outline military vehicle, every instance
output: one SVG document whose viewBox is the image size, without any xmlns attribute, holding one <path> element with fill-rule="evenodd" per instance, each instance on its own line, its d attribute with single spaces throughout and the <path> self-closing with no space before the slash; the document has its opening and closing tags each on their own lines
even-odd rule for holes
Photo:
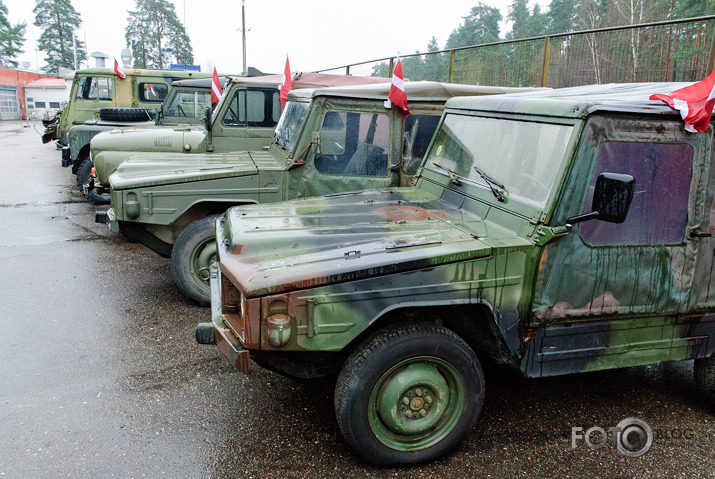
<svg viewBox="0 0 715 479">
<path fill-rule="evenodd" d="M 208 266 L 214 261 L 216 251 L 214 225 L 216 217 L 232 205 L 271 202 L 307 196 L 372 187 L 408 185 L 436 128 L 445 101 L 452 96 L 493 94 L 523 90 L 423 82 L 407 82 L 405 86 L 412 114 L 404 118 L 398 109 L 386 109 L 384 103 L 390 88 L 390 83 L 359 86 L 292 91 L 275 133 L 275 141 L 266 149 L 244 152 L 215 153 L 200 155 L 164 154 L 160 162 L 155 154 L 137 155 L 122 164 L 110 177 L 112 206 L 108 212 L 98 212 L 98 222 L 108 221 L 113 231 L 120 231 L 142 242 L 160 254 L 171 255 L 173 276 L 184 293 L 203 304 L 208 304 L 210 297 Z"/>
<path fill-rule="evenodd" d="M 71 127 L 68 134 L 68 146 L 62 149 L 62 167 L 72 166 L 77 176 L 77 185 L 94 204 L 109 202 L 109 195 L 99 195 L 90 185 L 91 171 L 94 165 L 90 155 L 90 140 L 100 132 L 129 126 L 136 128 L 151 128 L 157 126 L 173 126 L 198 124 L 202 123 L 206 107 L 211 107 L 211 90 L 212 78 L 203 78 L 174 81 L 165 100 L 152 115 L 147 109 L 107 108 L 100 109 L 100 119 L 87 120 L 84 124 Z M 228 78 L 222 76 L 219 80 L 223 89 Z"/>
<path fill-rule="evenodd" d="M 68 146 L 67 134 L 71 127 L 99 117 L 99 110 L 103 108 L 118 107 L 141 108 L 155 110 L 166 97 L 171 83 L 181 79 L 210 77 L 211 74 L 191 71 L 167 70 L 124 69 L 125 79 L 120 78 L 112 68 L 88 68 L 75 72 L 68 103 L 64 109 L 54 131 L 47 131 L 42 137 L 43 144 L 56 139 L 59 146 Z"/>
<path fill-rule="evenodd" d="M 236 368 L 246 373 L 254 363 L 300 379 L 338 373 L 334 401 L 338 425 L 347 443 L 367 461 L 387 465 L 413 464 L 434 459 L 454 448 L 471 429 L 481 410 L 486 388 L 480 360 L 488 360 L 510 366 L 531 378 L 694 359 L 695 383 L 715 404 L 715 280 L 715 182 L 713 125 L 703 134 L 686 133 L 680 115 L 649 95 L 680 89 L 684 83 L 602 85 L 502 96 L 451 99 L 411 187 L 365 190 L 271 204 L 233 207 L 217 221 L 218 264 L 211 266 L 212 322 L 197 325 L 197 342 L 216 345 Z M 638 452 L 641 442 L 630 437 L 621 444 Z"/>
<path fill-rule="evenodd" d="M 92 138 L 91 153 L 96 171 L 85 190 L 96 189 L 95 195 L 109 193 L 109 177 L 123 161 L 140 152 L 150 152 L 158 161 L 165 161 L 167 152 L 177 152 L 192 156 L 198 153 L 255 150 L 263 148 L 271 142 L 281 111 L 279 91 L 283 75 L 265 75 L 253 77 L 232 77 L 221 101 L 210 116 L 206 115 L 204 127 L 189 127 L 156 129 L 151 131 L 129 127 Z M 309 73 L 296 73 L 292 81 L 295 89 L 374 83 L 387 83 L 389 79 L 381 78 Z"/>
</svg>

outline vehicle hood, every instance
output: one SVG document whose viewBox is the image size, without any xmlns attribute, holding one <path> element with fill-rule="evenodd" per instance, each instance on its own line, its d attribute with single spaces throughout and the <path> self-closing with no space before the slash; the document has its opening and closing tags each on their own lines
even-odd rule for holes
<svg viewBox="0 0 715 479">
<path fill-rule="evenodd" d="M 91 141 L 91 147 L 93 158 L 105 151 L 131 151 L 154 152 L 185 152 L 189 146 L 191 152 L 205 152 L 205 130 L 191 127 L 163 128 L 143 128 L 130 127 L 115 129 L 97 134 Z"/>
<path fill-rule="evenodd" d="M 514 233 L 488 225 L 478 217 L 418 190 L 407 188 L 394 188 L 383 190 L 371 190 L 295 200 L 289 202 L 231 208 L 219 221 L 217 228 L 221 271 L 248 297 L 345 282 L 492 255 L 492 247 L 486 239 L 492 236 L 516 238 Z"/>
<path fill-rule="evenodd" d="M 257 174 L 259 170 L 276 169 L 284 169 L 285 165 L 268 152 L 264 151 L 256 152 L 230 152 L 195 154 L 189 155 L 177 153 L 167 153 L 160 155 L 148 153 L 135 155 L 122 163 L 110 177 L 111 187 L 117 190 L 196 181 L 251 175 Z"/>
</svg>

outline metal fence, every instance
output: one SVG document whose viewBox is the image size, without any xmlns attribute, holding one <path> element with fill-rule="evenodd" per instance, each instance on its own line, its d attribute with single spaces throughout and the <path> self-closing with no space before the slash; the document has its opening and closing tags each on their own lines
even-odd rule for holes
<svg viewBox="0 0 715 479">
<path fill-rule="evenodd" d="M 555 88 L 589 84 L 655 81 L 697 81 L 711 73 L 715 66 L 715 15 L 685 19 L 617 27 L 604 28 L 507 41 L 420 54 L 405 55 L 401 57 L 403 76 L 411 80 L 427 80 L 471 84 L 509 86 L 546 86 Z M 389 77 L 393 68 L 393 59 L 388 57 L 318 71 Z"/>
</svg>

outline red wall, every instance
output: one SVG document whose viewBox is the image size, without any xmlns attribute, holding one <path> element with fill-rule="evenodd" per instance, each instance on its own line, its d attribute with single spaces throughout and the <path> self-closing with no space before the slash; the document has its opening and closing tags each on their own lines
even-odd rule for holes
<svg viewBox="0 0 715 479">
<path fill-rule="evenodd" d="M 22 88 L 25 84 L 42 78 L 59 78 L 46 75 L 10 69 L 0 68 L 0 86 L 17 87 L 17 92 L 22 113 L 20 114 L 24 116 L 25 95 L 24 88 Z"/>
</svg>

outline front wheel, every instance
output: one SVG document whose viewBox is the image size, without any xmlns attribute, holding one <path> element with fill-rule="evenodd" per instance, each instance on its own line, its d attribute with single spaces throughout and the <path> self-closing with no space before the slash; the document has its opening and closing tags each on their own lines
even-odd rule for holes
<svg viewBox="0 0 715 479">
<path fill-rule="evenodd" d="M 194 222 L 181 232 L 173 247 L 171 255 L 172 263 L 172 274 L 175 281 L 183 293 L 203 305 L 208 305 L 210 301 L 210 277 L 209 266 L 217 259 L 216 231 L 215 226 L 216 216 L 212 216 Z"/>
<path fill-rule="evenodd" d="M 335 391 L 335 412 L 341 432 L 354 451 L 368 461 L 380 465 L 410 465 L 432 460 L 449 452 L 469 433 L 481 410 L 484 397 L 484 376 L 479 360 L 467 343 L 449 329 L 427 323 L 403 324 L 381 329 L 363 343 L 350 355 L 338 378 Z"/>
</svg>

